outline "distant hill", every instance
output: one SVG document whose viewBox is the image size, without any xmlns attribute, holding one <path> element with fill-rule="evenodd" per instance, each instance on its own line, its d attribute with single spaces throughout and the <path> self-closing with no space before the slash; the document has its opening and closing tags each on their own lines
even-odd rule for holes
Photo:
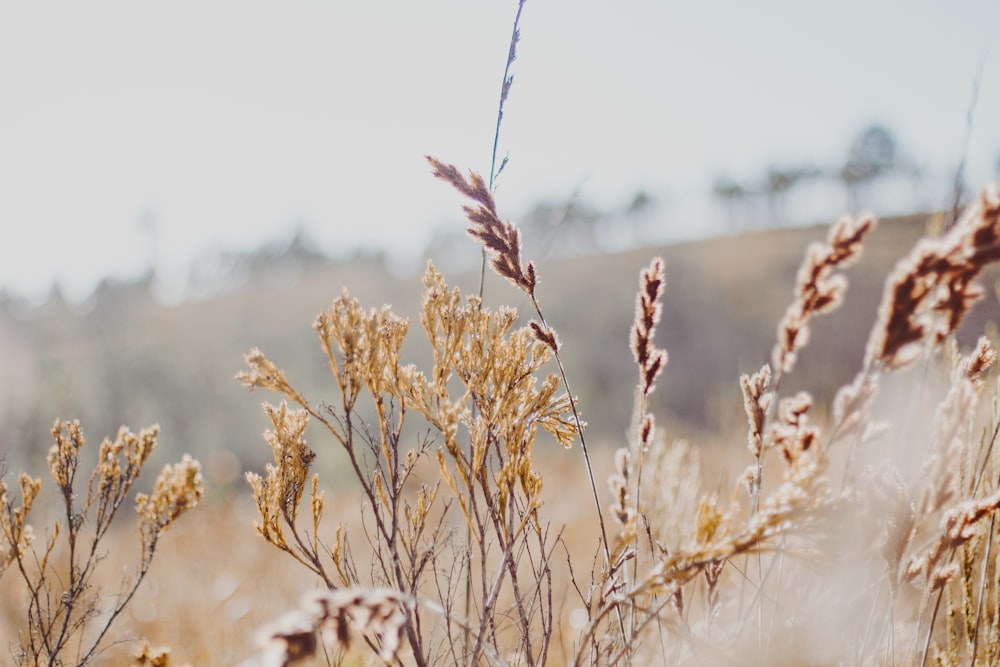
<svg viewBox="0 0 1000 667">
<path fill-rule="evenodd" d="M 258 345 L 317 401 L 334 401 L 326 364 L 310 326 L 316 314 L 346 288 L 369 307 L 390 303 L 399 314 L 413 318 L 406 353 L 418 364 L 426 360 L 426 347 L 417 317 L 421 288 L 419 273 L 398 275 L 375 258 L 336 265 L 312 264 L 295 285 L 254 286 L 213 299 L 167 307 L 156 304 L 146 288 L 108 290 L 85 312 L 62 303 L 49 303 L 29 313 L 4 314 L 0 320 L 0 361 L 4 370 L 0 391 L 0 451 L 7 452 L 13 467 L 30 454 L 32 471 L 41 472 L 42 454 L 50 444 L 48 430 L 55 416 L 80 419 L 92 445 L 124 423 L 135 429 L 157 421 L 162 427 L 160 459 L 175 458 L 178 451 L 194 451 L 206 461 L 211 451 L 234 452 L 247 466 L 260 467 L 269 454 L 260 436 L 266 425 L 258 403 L 277 397 L 245 392 L 233 379 L 247 350 Z M 636 377 L 627 342 L 639 272 L 656 253 L 664 257 L 668 284 L 658 342 L 670 352 L 669 364 L 659 382 L 654 404 L 661 426 L 679 436 L 702 430 L 717 432 L 737 427 L 744 420 L 737 375 L 755 370 L 770 359 L 778 319 L 791 299 L 796 272 L 808 243 L 826 238 L 825 226 L 759 232 L 700 242 L 553 261 L 535 257 L 540 279 L 538 294 L 547 318 L 561 336 L 568 373 L 594 441 L 620 441 L 628 426 Z M 925 230 L 926 215 L 884 220 L 867 243 L 862 261 L 850 270 L 847 300 L 841 311 L 815 321 L 812 342 L 783 389 L 831 390 L 850 379 L 858 368 L 887 273 Z M 514 305 L 525 315 L 528 304 L 521 294 L 490 273 L 484 294 L 487 306 Z M 969 343 L 1000 311 L 993 295 L 977 307 L 963 329 L 962 343 Z M 478 289 L 479 271 L 446 277 L 469 294 Z M 480 253 L 470 239 L 468 253 Z"/>
</svg>

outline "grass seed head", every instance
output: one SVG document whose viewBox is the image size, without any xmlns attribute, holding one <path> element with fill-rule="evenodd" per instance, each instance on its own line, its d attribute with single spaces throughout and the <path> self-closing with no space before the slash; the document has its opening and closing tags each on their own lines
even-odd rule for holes
<svg viewBox="0 0 1000 667">
<path fill-rule="evenodd" d="M 454 165 L 444 163 L 430 156 L 426 156 L 436 177 L 447 182 L 477 205 L 462 207 L 470 224 L 467 229 L 468 233 L 480 242 L 492 255 L 491 265 L 495 272 L 529 295 L 533 297 L 537 280 L 534 265 L 529 261 L 526 266 L 521 259 L 521 231 L 512 223 L 500 220 L 493 196 L 482 177 L 472 171 L 466 179 Z"/>
<path fill-rule="evenodd" d="M 666 351 L 655 346 L 654 341 L 656 326 L 660 321 L 662 306 L 660 302 L 666 283 L 662 259 L 656 256 L 647 267 L 641 272 L 636 300 L 635 314 L 630 336 L 630 346 L 639 371 L 639 389 L 644 397 L 649 394 L 656 388 L 654 382 L 668 361 L 668 355 Z"/>
</svg>

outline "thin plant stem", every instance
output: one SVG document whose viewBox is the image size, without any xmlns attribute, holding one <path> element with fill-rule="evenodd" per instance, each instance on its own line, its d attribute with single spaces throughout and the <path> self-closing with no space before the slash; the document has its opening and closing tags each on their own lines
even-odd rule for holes
<svg viewBox="0 0 1000 667">
<path fill-rule="evenodd" d="M 945 223 L 943 231 L 947 231 L 957 223 L 965 189 L 963 183 L 966 168 L 968 152 L 975 117 L 975 113 L 985 64 L 985 56 L 980 61 L 973 82 L 972 92 L 966 114 L 966 122 L 964 130 L 960 160 L 955 172 L 952 189 L 952 200 Z"/>
<path fill-rule="evenodd" d="M 572 392 L 561 356 L 557 349 L 553 353 L 569 400 L 578 434 L 579 435 L 587 474 L 593 496 L 601 534 L 603 548 L 607 566 L 610 570 L 612 565 L 610 548 L 599 495 L 584 434 L 583 424 Z M 616 612 L 623 641 L 629 641 L 625 625 L 624 617 L 620 605 L 616 605 Z M 532 291 L 530 296 L 537 315 L 543 327 L 549 328 L 536 297 Z"/>
<path fill-rule="evenodd" d="M 985 597 L 987 581 L 992 557 L 992 550 L 993 538 L 996 521 L 995 513 L 991 518 L 989 527 L 985 555 L 983 559 L 983 568 L 980 582 L 975 621 L 973 624 L 973 639 L 970 660 L 970 664 L 976 664 L 976 659 L 980 635 L 979 631 L 982 618 L 982 609 Z"/>
<path fill-rule="evenodd" d="M 504 108 L 513 80 L 510 74 L 510 69 L 516 57 L 516 47 L 520 37 L 519 22 L 526 0 L 519 0 L 511 34 L 508 53 L 504 68 L 493 140 L 489 173 L 488 188 L 491 193 L 495 192 L 496 179 L 508 161 L 505 157 L 498 170 L 497 165 L 497 158 L 500 132 L 504 113 Z M 482 257 L 479 294 L 480 302 L 482 302 L 484 290 L 487 261 L 487 252 L 485 246 L 482 250 Z"/>
<path fill-rule="evenodd" d="M 505 103 L 508 96 L 512 80 L 510 73 L 510 69 L 516 56 L 516 46 L 519 39 L 519 22 L 526 0 L 519 0 L 517 10 L 513 24 L 507 57 L 505 62 L 492 145 L 488 188 L 491 193 L 495 191 L 495 184 L 498 173 L 496 164 L 500 133 Z M 478 293 L 480 307 L 483 302 L 485 287 L 485 281 L 487 262 L 487 251 L 484 246 L 481 250 L 481 259 L 480 280 Z M 466 618 L 470 617 L 472 592 L 473 585 L 472 580 L 471 568 L 467 568 L 465 603 L 465 614 Z M 466 634 L 466 653 L 468 655 L 470 635 Z M 471 540 L 471 527 L 467 527 L 467 541 Z"/>
<path fill-rule="evenodd" d="M 576 402 L 569 384 L 567 375 L 559 352 L 555 351 L 554 356 L 558 366 L 563 384 L 566 389 L 577 430 L 579 435 L 587 473 L 595 504 L 601 532 L 603 548 L 608 566 L 611 567 L 611 553 L 599 495 L 584 434 L 583 424 L 580 418 Z M 536 297 L 532 294 L 530 298 L 543 327 L 549 328 Z"/>
</svg>

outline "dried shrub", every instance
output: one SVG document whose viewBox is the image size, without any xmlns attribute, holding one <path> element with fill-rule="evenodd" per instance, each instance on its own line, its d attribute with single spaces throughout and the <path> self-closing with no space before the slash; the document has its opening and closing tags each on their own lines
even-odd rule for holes
<svg viewBox="0 0 1000 667">
<path fill-rule="evenodd" d="M 275 427 L 265 435 L 276 458 L 266 477 L 248 475 L 259 508 L 258 533 L 317 573 L 333 593 L 355 601 L 387 586 L 395 596 L 401 642 L 369 635 L 368 651 L 417 664 L 452 662 L 545 663 L 556 631 L 553 579 L 570 582 L 586 618 L 564 652 L 574 664 L 728 663 L 747 652 L 764 663 L 801 654 L 823 663 L 850 654 L 862 662 L 915 663 L 955 654 L 974 663 L 999 656 L 1000 616 L 989 557 L 1000 493 L 993 445 L 1000 429 L 995 421 L 974 438 L 996 352 L 985 337 L 965 357 L 954 353 L 954 371 L 925 432 L 927 459 L 918 476 L 906 449 L 874 446 L 894 436 L 912 449 L 910 424 L 898 428 L 875 418 L 875 399 L 887 373 L 903 371 L 917 349 L 931 365 L 980 291 L 972 279 L 991 261 L 998 216 L 995 195 L 987 193 L 947 237 L 921 243 L 890 277 L 864 365 L 853 383 L 839 390 L 825 420 L 809 394 L 780 395 L 780 382 L 807 345 L 810 318 L 830 312 L 844 299 L 847 281 L 840 271 L 856 258 L 875 218 L 843 219 L 834 224 L 826 243 L 810 247 L 799 274 L 794 298 L 779 326 L 771 365 L 741 379 L 750 463 L 728 491 L 703 489 L 699 457 L 687 443 L 667 443 L 647 403 L 668 357 L 654 342 L 665 284 L 663 260 L 655 259 L 641 273 L 629 343 L 637 366 L 636 419 L 627 444 L 616 451 L 607 484 L 612 497 L 593 521 L 604 558 L 595 560 L 589 582 L 578 580 L 571 553 L 562 571 L 553 573 L 551 520 L 543 514 L 542 477 L 531 461 L 539 427 L 566 446 L 584 433 L 559 354 L 560 342 L 538 305 L 536 269 L 522 261 L 517 226 L 499 219 L 492 194 L 479 177 L 432 159 L 434 171 L 476 204 L 466 208 L 471 232 L 493 256 L 493 269 L 528 294 L 538 318 L 519 328 L 514 310 L 487 308 L 479 297 L 463 297 L 429 264 L 420 319 L 432 352 L 433 366 L 425 373 L 400 359 L 409 324 L 385 308 L 366 311 L 345 293 L 314 325 L 341 397 L 338 406 L 315 407 L 300 395 L 278 367 L 257 350 L 249 353 L 242 383 L 279 392 L 300 408 L 264 405 Z M 308 473 L 314 454 L 304 439 L 306 419 L 319 420 L 347 453 L 374 529 L 366 535 L 375 567 L 363 566 L 350 535 L 338 524 L 331 541 L 320 540 L 322 500 L 318 477 Z M 269 634 L 277 665 L 311 654 L 320 643 L 318 616 L 299 613 L 287 634 Z M 413 412 L 437 435 L 406 450 L 404 426 Z M 296 522 L 307 480 L 311 480 L 309 530 Z M 428 458 L 439 478 L 415 483 L 414 472 Z M 828 628 L 851 629 L 851 642 L 836 644 Z M 835 624 L 817 622 L 823 608 L 836 609 Z M 916 594 L 919 601 L 904 615 L 900 600 Z M 370 405 L 371 423 L 358 412 L 362 396 Z M 617 532 L 608 536 L 602 516 L 606 510 Z M 445 617 L 438 627 L 422 619 L 429 613 Z M 965 619 L 965 634 L 953 633 L 957 616 Z M 860 591 L 847 600 L 845 579 Z M 868 616 L 874 620 L 868 631 L 855 624 Z M 938 622 L 944 604 L 949 623 Z M 553 361 L 558 373 L 543 371 Z"/>
<path fill-rule="evenodd" d="M 62 507 L 62 520 L 56 520 L 48 527 L 45 544 L 40 548 L 33 543 L 33 532 L 26 520 L 43 482 L 20 473 L 21 502 L 17 504 L 0 481 L 0 518 L 3 564 L 13 567 L 19 580 L 18 594 L 23 594 L 27 617 L 19 634 L 21 644 L 12 654 L 16 665 L 61 664 L 85 665 L 98 661 L 109 645 L 108 634 L 128 606 L 151 567 L 161 535 L 180 517 L 199 503 L 204 492 L 199 463 L 186 454 L 179 463 L 165 466 L 157 477 L 152 492 L 135 494 L 140 553 L 135 572 L 125 574 L 116 593 L 103 591 L 95 578 L 106 553 L 109 530 L 132 490 L 156 444 L 159 429 L 156 425 L 137 434 L 123 427 L 114 440 L 106 438 L 99 447 L 97 463 L 83 487 L 78 479 L 85 440 L 79 422 L 56 421 L 51 431 L 55 443 L 47 454 L 48 468 Z M 155 656 L 145 653 L 146 664 L 165 664 L 162 651 Z"/>
<path fill-rule="evenodd" d="M 261 537 L 312 571 L 324 587 L 263 633 L 265 664 L 288 665 L 327 649 L 408 664 L 544 664 L 557 653 L 572 664 L 995 664 L 1000 658 L 1000 597 L 993 544 L 1000 498 L 1000 464 L 995 453 L 1000 413 L 983 409 L 998 393 L 986 391 L 997 354 L 986 337 L 964 356 L 953 350 L 950 375 L 939 388 L 932 380 L 966 312 L 985 293 L 975 282 L 985 266 L 1000 259 L 1000 197 L 989 189 L 942 238 L 922 240 L 889 276 L 860 370 L 827 407 L 805 392 L 782 395 L 782 384 L 808 346 L 813 318 L 834 312 L 846 298 L 848 270 L 877 224 L 873 215 L 837 220 L 824 242 L 810 246 L 797 275 L 792 300 L 780 321 L 770 363 L 740 378 L 749 458 L 738 477 L 707 486 L 700 451 L 684 441 L 669 442 L 648 403 L 669 357 L 655 342 L 667 272 L 659 257 L 641 272 L 629 342 L 638 373 L 632 428 L 609 462 L 609 503 L 601 502 L 580 413 L 563 364 L 560 339 L 542 313 L 537 266 L 524 258 L 518 225 L 500 218 L 494 188 L 496 145 L 489 179 L 429 156 L 432 173 L 464 197 L 467 228 L 495 272 L 530 299 L 534 319 L 523 325 L 512 308 L 491 309 L 481 295 L 465 297 L 428 264 L 420 320 L 431 350 L 432 366 L 421 370 L 401 358 L 410 323 L 384 308 L 366 310 L 345 292 L 314 324 L 337 390 L 336 405 L 313 405 L 263 352 L 251 350 L 241 383 L 281 394 L 281 404 L 264 406 L 273 427 L 264 434 L 275 458 L 264 475 L 249 474 Z M 586 581 L 578 554 L 568 551 L 564 567 L 551 558 L 562 531 L 545 512 L 542 475 L 533 458 L 540 428 L 565 447 L 579 439 L 596 513 L 580 520 L 597 545 Z M 306 436 L 309 421 L 318 422 L 345 454 L 361 496 L 362 541 L 341 523 L 331 528 L 323 522 L 324 497 Z M 918 384 L 902 421 L 883 421 L 876 399 L 894 392 L 885 386 L 896 379 Z M 508 76 L 519 35 L 516 20 L 503 81 L 497 133 L 512 79 Z M 553 601 L 568 590 L 578 607 L 568 614 Z M 905 373 L 920 358 L 925 369 L 918 379 Z M 309 517 L 299 521 L 309 484 Z"/>
</svg>

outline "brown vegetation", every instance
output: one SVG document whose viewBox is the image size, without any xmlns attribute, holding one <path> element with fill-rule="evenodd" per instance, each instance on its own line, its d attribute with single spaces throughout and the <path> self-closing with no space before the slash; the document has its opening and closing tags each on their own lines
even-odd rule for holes
<svg viewBox="0 0 1000 667">
<path fill-rule="evenodd" d="M 157 445 L 159 426 L 103 440 L 85 486 L 77 477 L 87 450 L 79 422 L 55 422 L 47 461 L 54 492 L 45 500 L 41 480 L 21 472 L 13 489 L 0 477 L 0 639 L 14 664 L 174 663 L 282 666 L 301 663 L 432 665 L 813 664 L 988 665 L 1000 662 L 1000 588 L 995 551 L 1000 485 L 997 343 L 987 330 L 972 346 L 960 345 L 959 328 L 986 292 L 977 282 L 1000 255 L 1000 194 L 989 188 L 944 235 L 923 237 L 887 277 L 880 302 L 863 278 L 861 252 L 877 234 L 875 217 L 843 218 L 804 253 L 789 305 L 777 304 L 757 280 L 765 269 L 787 278 L 793 269 L 770 236 L 669 250 L 648 263 L 619 317 L 603 317 L 577 300 L 622 296 L 596 258 L 578 258 L 566 270 L 570 287 L 550 291 L 533 262 L 524 260 L 519 226 L 500 217 L 494 188 L 496 145 L 489 180 L 429 157 L 432 172 L 465 198 L 469 234 L 482 245 L 483 257 L 534 319 L 484 297 L 485 277 L 475 295 L 451 285 L 433 263 L 426 264 L 418 307 L 407 314 L 387 305 L 368 309 L 345 289 L 312 323 L 320 350 L 297 344 L 291 372 L 254 346 L 238 381 L 279 397 L 263 404 L 267 463 L 245 474 L 250 497 L 231 492 L 194 522 L 181 522 L 175 548 L 161 544 L 161 536 L 205 496 L 200 463 L 187 455 L 161 470 L 149 493 L 134 493 L 139 544 L 112 528 Z M 717 436 L 719 447 L 678 438 L 674 412 L 705 420 L 711 401 L 741 429 Z M 821 333 L 822 323 L 857 296 L 869 299 L 865 331 Z M 246 312 L 278 323 L 293 319 L 284 300 L 257 291 Z M 743 292 L 731 287 L 721 321 L 705 317 L 729 265 L 740 269 Z M 217 403 L 177 409 L 181 422 L 199 408 L 213 413 L 227 439 L 241 420 Z M 730 377 L 731 397 L 704 382 L 720 368 L 760 368 Z M 569 387 L 573 372 L 596 368 L 586 402 Z M 500 98 L 499 128 L 519 34 L 515 21 Z M 590 448 L 584 414 L 604 426 L 601 448 Z M 173 548 L 159 586 L 151 571 L 153 556 Z M 837 364 L 812 372 L 807 357 L 827 353 Z M 240 326 L 206 310 L 202 324 Z M 612 327 L 591 346 L 579 342 L 602 326 Z M 631 426 L 607 415 L 632 410 Z M 117 339 L 104 350 L 118 365 Z M 677 307 L 685 294 L 694 295 L 690 310 Z M 322 368 L 302 381 L 297 368 Z M 599 492 L 597 478 L 606 478 L 610 498 Z M 411 333 L 411 316 L 424 334 Z"/>
<path fill-rule="evenodd" d="M 84 495 L 77 481 L 85 441 L 79 422 L 56 422 L 51 431 L 55 443 L 48 452 L 48 467 L 62 506 L 62 518 L 47 526 L 43 545 L 36 545 L 34 528 L 26 523 L 43 483 L 22 472 L 19 477 L 21 497 L 18 501 L 0 479 L 0 576 L 9 566 L 15 570 L 13 588 L 7 592 L 8 601 L 23 612 L 12 620 L 9 655 L 18 665 L 86 665 L 97 661 L 113 644 L 107 635 L 132 600 L 151 567 L 161 536 L 178 517 L 197 505 L 204 493 L 199 463 L 186 455 L 178 464 L 163 467 L 150 494 L 135 494 L 135 510 L 138 516 L 139 550 L 138 565 L 127 570 L 115 593 L 104 591 L 96 576 L 107 555 L 107 540 L 114 518 L 127 499 L 154 447 L 159 430 L 156 426 L 136 434 L 123 427 L 114 441 L 106 439 L 102 442 Z"/>
<path fill-rule="evenodd" d="M 418 350 L 407 321 L 388 308 L 367 309 L 345 292 L 313 322 L 337 399 L 314 404 L 285 371 L 254 349 L 241 381 L 283 395 L 279 404 L 265 404 L 271 465 L 249 477 L 258 535 L 303 567 L 303 577 L 245 545 L 246 567 L 206 554 L 206 543 L 241 544 L 250 522 L 237 502 L 185 529 L 163 576 L 213 592 L 202 618 L 164 624 L 142 620 L 147 609 L 191 606 L 188 599 L 145 595 L 140 587 L 163 529 L 200 497 L 197 465 L 188 459 L 163 471 L 151 495 L 136 496 L 140 522 L 139 567 L 124 587 L 105 576 L 91 578 L 107 552 L 98 542 L 119 539 L 108 527 L 148 457 L 158 432 L 121 433 L 101 446 L 83 506 L 76 507 L 72 483 L 84 443 L 78 425 L 57 423 L 49 468 L 66 505 L 65 526 L 94 531 L 85 539 L 54 523 L 38 552 L 27 517 L 37 515 L 39 481 L 22 474 L 16 491 L 3 486 L 3 585 L 10 601 L 26 594 L 26 606 L 5 609 L 8 620 L 29 612 L 6 638 L 18 663 L 34 664 L 67 648 L 44 643 L 62 626 L 88 638 L 66 662 L 84 663 L 128 637 L 148 637 L 173 649 L 138 643 L 136 664 L 227 663 L 285 664 L 318 651 L 333 663 L 378 657 L 408 664 L 505 664 L 738 663 L 749 655 L 761 663 L 836 662 L 990 664 L 1000 652 L 992 551 L 998 491 L 995 415 L 984 409 L 995 396 L 993 343 L 986 337 L 960 356 L 954 333 L 978 294 L 972 279 L 996 244 L 998 199 L 988 190 L 947 235 L 924 239 L 890 276 L 856 377 L 815 396 L 789 386 L 818 344 L 802 334 L 845 300 L 844 262 L 856 257 L 863 234 L 877 235 L 872 219 L 838 221 L 825 242 L 808 249 L 769 364 L 741 379 L 749 457 L 733 472 L 734 451 L 669 438 L 669 416 L 657 415 L 656 387 L 673 385 L 680 351 L 659 348 L 671 318 L 670 261 L 656 258 L 641 272 L 630 325 L 623 328 L 621 348 L 631 353 L 634 415 L 625 447 L 596 452 L 594 475 L 606 477 L 611 494 L 588 510 L 580 499 L 596 494 L 585 468 L 560 449 L 581 438 L 581 424 L 556 357 L 564 348 L 548 319 L 522 322 L 512 308 L 491 309 L 477 296 L 465 296 L 428 265 L 419 315 L 429 367 L 405 362 L 409 350 Z M 508 242 L 500 269 L 537 305 L 537 279 Z M 322 440 L 338 445 L 337 498 L 327 500 L 323 459 L 336 455 Z M 233 610 L 226 642 L 213 641 L 212 615 L 218 604 Z M 266 599 L 291 609 L 312 576 L 319 587 L 284 617 Z M 90 554 L 72 568 L 74 543 Z M 166 631 L 187 626 L 188 642 Z M 65 548 L 56 546 L 64 532 L 73 537 Z"/>
<path fill-rule="evenodd" d="M 664 284 L 662 260 L 657 259 L 641 274 L 631 347 L 639 369 L 636 422 L 630 445 L 619 450 L 609 479 L 616 533 L 609 538 L 600 508 L 591 527 L 601 547 L 588 581 L 577 578 L 572 551 L 561 573 L 554 567 L 551 520 L 542 514 L 541 473 L 531 462 L 537 426 L 549 430 L 563 445 L 584 434 L 572 396 L 554 391 L 567 380 L 556 337 L 537 304 L 535 267 L 521 260 L 517 227 L 499 220 L 492 197 L 481 180 L 432 160 L 434 171 L 479 205 L 467 208 L 472 232 L 493 255 L 492 268 L 529 296 L 540 320 L 517 329 L 512 311 L 490 312 L 476 296 L 464 300 L 429 266 L 421 319 L 435 360 L 428 376 L 399 359 L 407 326 L 387 309 L 365 311 L 345 294 L 315 325 L 342 398 L 338 408 L 314 409 L 276 366 L 254 350 L 243 383 L 280 392 L 303 407 L 292 429 L 294 443 L 278 448 L 266 482 L 251 474 L 264 537 L 320 575 L 326 585 L 356 592 L 387 586 L 405 596 L 395 605 L 408 646 L 389 645 L 405 663 L 546 663 L 559 636 L 560 659 L 582 664 L 709 662 L 726 664 L 749 651 L 765 663 L 801 659 L 832 661 L 853 655 L 863 662 L 914 663 L 949 655 L 960 663 L 990 662 L 1000 647 L 979 637 L 997 636 L 1000 618 L 990 613 L 991 580 L 992 522 L 1000 492 L 989 476 L 996 426 L 975 437 L 984 377 L 997 357 L 985 337 L 969 355 L 955 358 L 950 386 L 929 426 L 925 469 L 914 471 L 896 433 L 913 434 L 911 422 L 894 429 L 876 421 L 873 412 L 883 374 L 902 371 L 921 357 L 930 365 L 981 292 L 971 281 L 993 254 L 1000 202 L 989 190 L 947 235 L 921 243 L 890 277 L 861 372 L 834 397 L 831 422 L 821 429 L 809 393 L 780 394 L 780 382 L 808 342 L 809 320 L 841 305 L 847 281 L 833 272 L 855 258 L 875 219 L 841 220 L 832 227 L 827 243 L 811 246 L 800 271 L 794 298 L 779 326 L 774 364 L 742 379 L 752 461 L 728 494 L 700 489 L 699 459 L 686 443 L 666 443 L 645 403 L 668 357 L 652 343 Z M 313 454 L 300 437 L 307 416 L 320 420 L 346 450 L 377 531 L 365 533 L 377 567 L 363 574 L 349 534 L 339 524 L 328 555 L 341 579 L 332 582 L 321 563 L 318 476 L 312 476 L 312 531 L 297 526 L 296 515 Z M 422 462 L 436 458 L 426 438 L 401 456 L 407 412 L 417 412 L 436 437 L 439 481 L 408 487 L 406 482 Z M 816 602 L 823 599 L 844 626 L 861 617 L 880 630 L 846 646 L 817 636 Z M 577 635 L 570 615 L 553 609 L 554 579 L 579 595 Z M 964 637 L 936 621 L 947 591 L 949 619 L 963 617 Z M 374 407 L 374 425 L 356 416 L 358 398 L 365 390 Z M 276 528 L 279 514 L 299 547 L 291 548 Z M 914 601 L 904 611 L 897 600 L 904 586 Z M 376 632 L 367 639 L 377 653 L 387 641 Z M 554 357 L 559 375 L 541 374 L 548 358 Z M 968 564 L 964 573 L 952 559 L 961 550 Z M 427 610 L 445 617 L 441 625 L 426 621 Z M 450 501 L 437 494 L 441 482 L 453 493 Z M 847 562 L 866 565 L 849 573 L 842 569 Z"/>
</svg>

